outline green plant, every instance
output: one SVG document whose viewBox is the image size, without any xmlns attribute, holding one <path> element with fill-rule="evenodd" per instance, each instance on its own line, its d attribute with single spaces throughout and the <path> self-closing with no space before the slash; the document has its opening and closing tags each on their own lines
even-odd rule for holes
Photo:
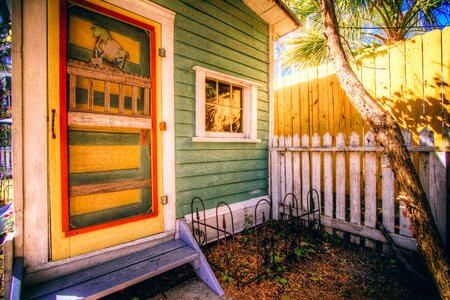
<svg viewBox="0 0 450 300">
<path fill-rule="evenodd" d="M 250 234 L 252 231 L 253 225 L 254 223 L 253 218 L 248 212 L 247 208 L 245 208 L 244 212 L 244 216 L 243 233 L 246 234 Z"/>
<path fill-rule="evenodd" d="M 232 283 L 233 279 L 228 272 L 228 270 L 221 272 L 221 277 L 225 284 L 229 284 Z"/>
<path fill-rule="evenodd" d="M 276 279 L 278 283 L 279 283 L 284 287 L 288 286 L 289 283 L 287 279 L 283 277 L 277 277 L 277 279 Z"/>
<path fill-rule="evenodd" d="M 300 247 L 294 249 L 294 253 L 297 257 L 301 257 L 308 258 L 310 255 L 311 254 L 316 252 L 316 245 L 306 242 L 301 242 L 300 245 Z"/>
</svg>

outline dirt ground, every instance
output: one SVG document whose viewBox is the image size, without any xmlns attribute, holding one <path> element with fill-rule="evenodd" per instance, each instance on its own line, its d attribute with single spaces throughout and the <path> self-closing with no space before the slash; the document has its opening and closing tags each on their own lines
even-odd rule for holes
<svg viewBox="0 0 450 300">
<path fill-rule="evenodd" d="M 379 250 L 372 250 L 353 245 L 334 236 L 315 238 L 303 237 L 301 245 L 296 251 L 296 261 L 283 266 L 281 262 L 276 269 L 262 267 L 264 277 L 249 284 L 240 284 L 231 276 L 234 270 L 231 266 L 221 271 L 212 268 L 225 291 L 225 299 L 280 299 L 284 300 L 297 299 L 439 299 L 438 293 L 434 285 L 431 281 L 418 255 L 408 254 L 408 258 L 421 274 L 424 274 L 427 279 L 419 278 L 409 272 L 395 259 L 383 253 Z M 109 299 L 147 299 L 156 295 L 163 300 L 166 291 L 182 283 L 195 277 L 192 268 L 186 266 L 172 271 L 107 297 Z M 244 279 L 254 277 L 255 272 L 251 273 L 257 263 L 254 253 L 252 235 L 237 237 L 238 241 L 233 258 L 240 262 L 239 276 Z M 223 246 L 216 246 L 208 251 L 209 259 L 219 264 L 224 262 Z M 231 258 L 233 254 L 228 253 L 225 257 Z"/>
</svg>

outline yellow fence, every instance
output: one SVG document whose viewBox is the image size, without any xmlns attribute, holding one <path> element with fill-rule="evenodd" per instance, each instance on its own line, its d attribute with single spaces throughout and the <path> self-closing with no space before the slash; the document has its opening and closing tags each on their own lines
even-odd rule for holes
<svg viewBox="0 0 450 300">
<path fill-rule="evenodd" d="M 368 91 L 384 109 L 389 110 L 402 127 L 410 130 L 413 135 L 413 146 L 418 144 L 420 131 L 427 127 L 434 131 L 436 144 L 441 145 L 443 130 L 450 126 L 450 26 L 442 30 L 435 30 L 421 36 L 416 36 L 405 42 L 379 48 L 374 56 L 366 56 L 353 66 L 356 73 Z M 329 63 L 302 71 L 277 80 L 275 90 L 275 135 L 312 135 L 317 132 L 321 137 L 328 132 L 335 138 L 338 132 L 343 132 L 348 138 L 353 131 L 362 136 L 370 130 L 352 106 L 339 84 L 333 65 Z"/>
</svg>

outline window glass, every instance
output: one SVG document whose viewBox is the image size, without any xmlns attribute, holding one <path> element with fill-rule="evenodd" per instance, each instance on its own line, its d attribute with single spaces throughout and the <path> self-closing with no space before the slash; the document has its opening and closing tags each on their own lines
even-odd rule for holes
<svg viewBox="0 0 450 300">
<path fill-rule="evenodd" d="M 210 132 L 242 133 L 243 105 L 243 87 L 232 85 L 232 84 L 208 78 L 205 80 L 205 131 Z"/>
</svg>

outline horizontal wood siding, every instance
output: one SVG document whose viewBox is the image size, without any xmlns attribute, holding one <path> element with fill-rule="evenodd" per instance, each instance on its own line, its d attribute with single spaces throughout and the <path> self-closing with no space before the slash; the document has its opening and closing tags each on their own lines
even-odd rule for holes
<svg viewBox="0 0 450 300">
<path fill-rule="evenodd" d="M 192 198 L 198 196 L 205 200 L 207 210 L 221 201 L 233 203 L 268 194 L 268 161 L 269 106 L 268 83 L 268 26 L 240 0 L 209 0 L 205 1 L 191 0 L 157 0 L 155 2 L 175 12 L 175 109 L 177 218 L 190 213 L 190 202 Z M 191 69 L 195 66 L 199 66 L 262 84 L 258 89 L 258 137 L 262 142 L 257 144 L 237 143 L 193 143 L 192 138 L 195 134 L 195 72 Z"/>
</svg>

